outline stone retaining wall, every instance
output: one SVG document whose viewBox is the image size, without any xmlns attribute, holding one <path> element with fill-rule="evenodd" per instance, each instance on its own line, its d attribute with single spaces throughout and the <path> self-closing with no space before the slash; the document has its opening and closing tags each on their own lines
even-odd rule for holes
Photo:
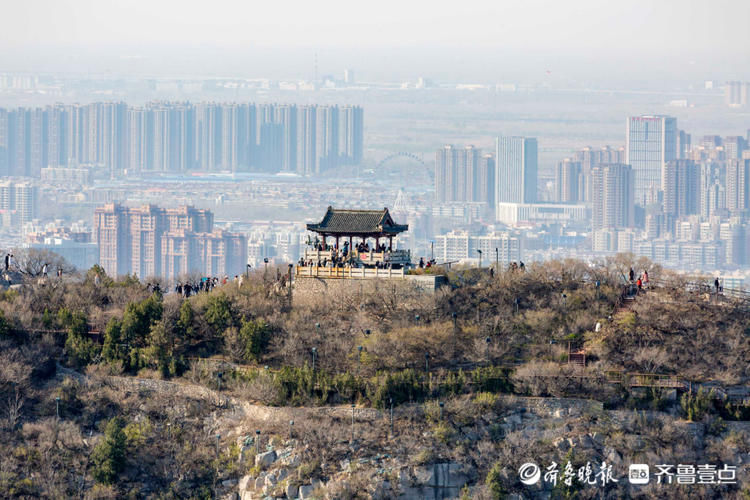
<svg viewBox="0 0 750 500">
<path fill-rule="evenodd" d="M 293 283 L 293 298 L 300 298 L 318 296 L 324 294 L 331 295 L 333 299 L 337 294 L 347 294 L 345 295 L 379 293 L 385 291 L 393 293 L 433 293 L 439 288 L 447 284 L 446 276 L 422 275 L 407 275 L 397 278 L 340 278 L 336 279 L 304 277 L 296 278 Z"/>
</svg>

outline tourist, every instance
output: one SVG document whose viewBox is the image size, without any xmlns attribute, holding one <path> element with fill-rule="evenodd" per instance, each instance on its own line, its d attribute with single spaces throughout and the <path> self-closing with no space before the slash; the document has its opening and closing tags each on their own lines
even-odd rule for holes
<svg viewBox="0 0 750 500">
<path fill-rule="evenodd" d="M 425 265 L 423 256 L 422 258 L 421 256 L 419 262 L 418 267 L 421 269 L 423 269 Z"/>
<path fill-rule="evenodd" d="M 629 273 L 629 281 L 632 282 L 634 281 L 634 278 L 635 276 L 633 268 L 631 266 Z"/>
</svg>

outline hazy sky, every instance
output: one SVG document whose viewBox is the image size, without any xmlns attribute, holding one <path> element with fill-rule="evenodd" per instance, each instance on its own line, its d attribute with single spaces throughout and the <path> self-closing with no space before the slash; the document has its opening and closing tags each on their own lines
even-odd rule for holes
<svg viewBox="0 0 750 500">
<path fill-rule="evenodd" d="M 582 64 L 619 57 L 648 59 L 652 64 L 663 58 L 679 58 L 680 64 L 689 64 L 696 59 L 728 67 L 728 73 L 746 71 L 750 57 L 750 0 L 636 0 L 624 1 L 592 0 L 523 0 L 503 1 L 381 0 L 375 3 L 358 0 L 231 1 L 221 0 L 5 0 L 0 18 L 0 69 L 57 70 L 61 62 L 58 54 L 65 53 L 79 66 L 89 55 L 94 62 L 87 70 L 104 70 L 123 67 L 116 61 L 144 59 L 157 52 L 165 55 L 191 51 L 215 54 L 204 61 L 211 65 L 218 51 L 226 51 L 227 61 L 242 62 L 241 54 L 257 56 L 275 50 L 307 58 L 310 51 L 335 54 L 346 64 L 358 63 L 366 73 L 369 61 L 360 55 L 401 48 L 433 52 L 434 64 L 440 66 L 439 51 L 464 51 L 468 58 L 496 50 L 508 54 L 565 54 Z"/>
</svg>

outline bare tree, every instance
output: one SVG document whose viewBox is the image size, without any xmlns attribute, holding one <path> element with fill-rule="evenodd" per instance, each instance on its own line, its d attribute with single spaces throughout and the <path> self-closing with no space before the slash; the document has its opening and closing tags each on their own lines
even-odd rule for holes
<svg viewBox="0 0 750 500">
<path fill-rule="evenodd" d="M 46 249 L 25 248 L 13 250 L 13 259 L 14 269 L 25 276 L 34 277 L 42 275 L 46 263 L 49 275 L 53 275 L 61 268 L 64 274 L 68 274 L 75 271 L 75 267 L 68 263 L 63 257 L 56 253 Z"/>
<path fill-rule="evenodd" d="M 15 429 L 20 419 L 25 402 L 25 398 L 24 397 L 16 386 L 13 394 L 9 395 L 6 402 L 7 422 L 8 429 L 12 430 Z"/>
</svg>

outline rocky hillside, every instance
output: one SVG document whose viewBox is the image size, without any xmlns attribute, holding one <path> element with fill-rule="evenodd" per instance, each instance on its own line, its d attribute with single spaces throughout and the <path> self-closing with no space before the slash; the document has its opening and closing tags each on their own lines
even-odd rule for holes
<svg viewBox="0 0 750 500">
<path fill-rule="evenodd" d="M 133 279 L 111 280 L 94 268 L 86 275 L 26 283 L 0 294 L 0 496 L 15 498 L 506 498 L 743 498 L 750 493 L 748 478 L 750 399 L 750 307 L 741 301 L 703 293 L 654 266 L 620 257 L 593 266 L 575 261 L 553 262 L 490 276 L 475 269 L 450 273 L 451 286 L 431 295 L 405 288 L 295 299 L 281 284 L 266 282 L 259 276 L 190 297 L 157 293 Z M 620 274 L 630 266 L 648 269 L 655 286 L 631 298 Z M 631 483 L 630 464 L 649 465 L 649 484 Z"/>
</svg>

